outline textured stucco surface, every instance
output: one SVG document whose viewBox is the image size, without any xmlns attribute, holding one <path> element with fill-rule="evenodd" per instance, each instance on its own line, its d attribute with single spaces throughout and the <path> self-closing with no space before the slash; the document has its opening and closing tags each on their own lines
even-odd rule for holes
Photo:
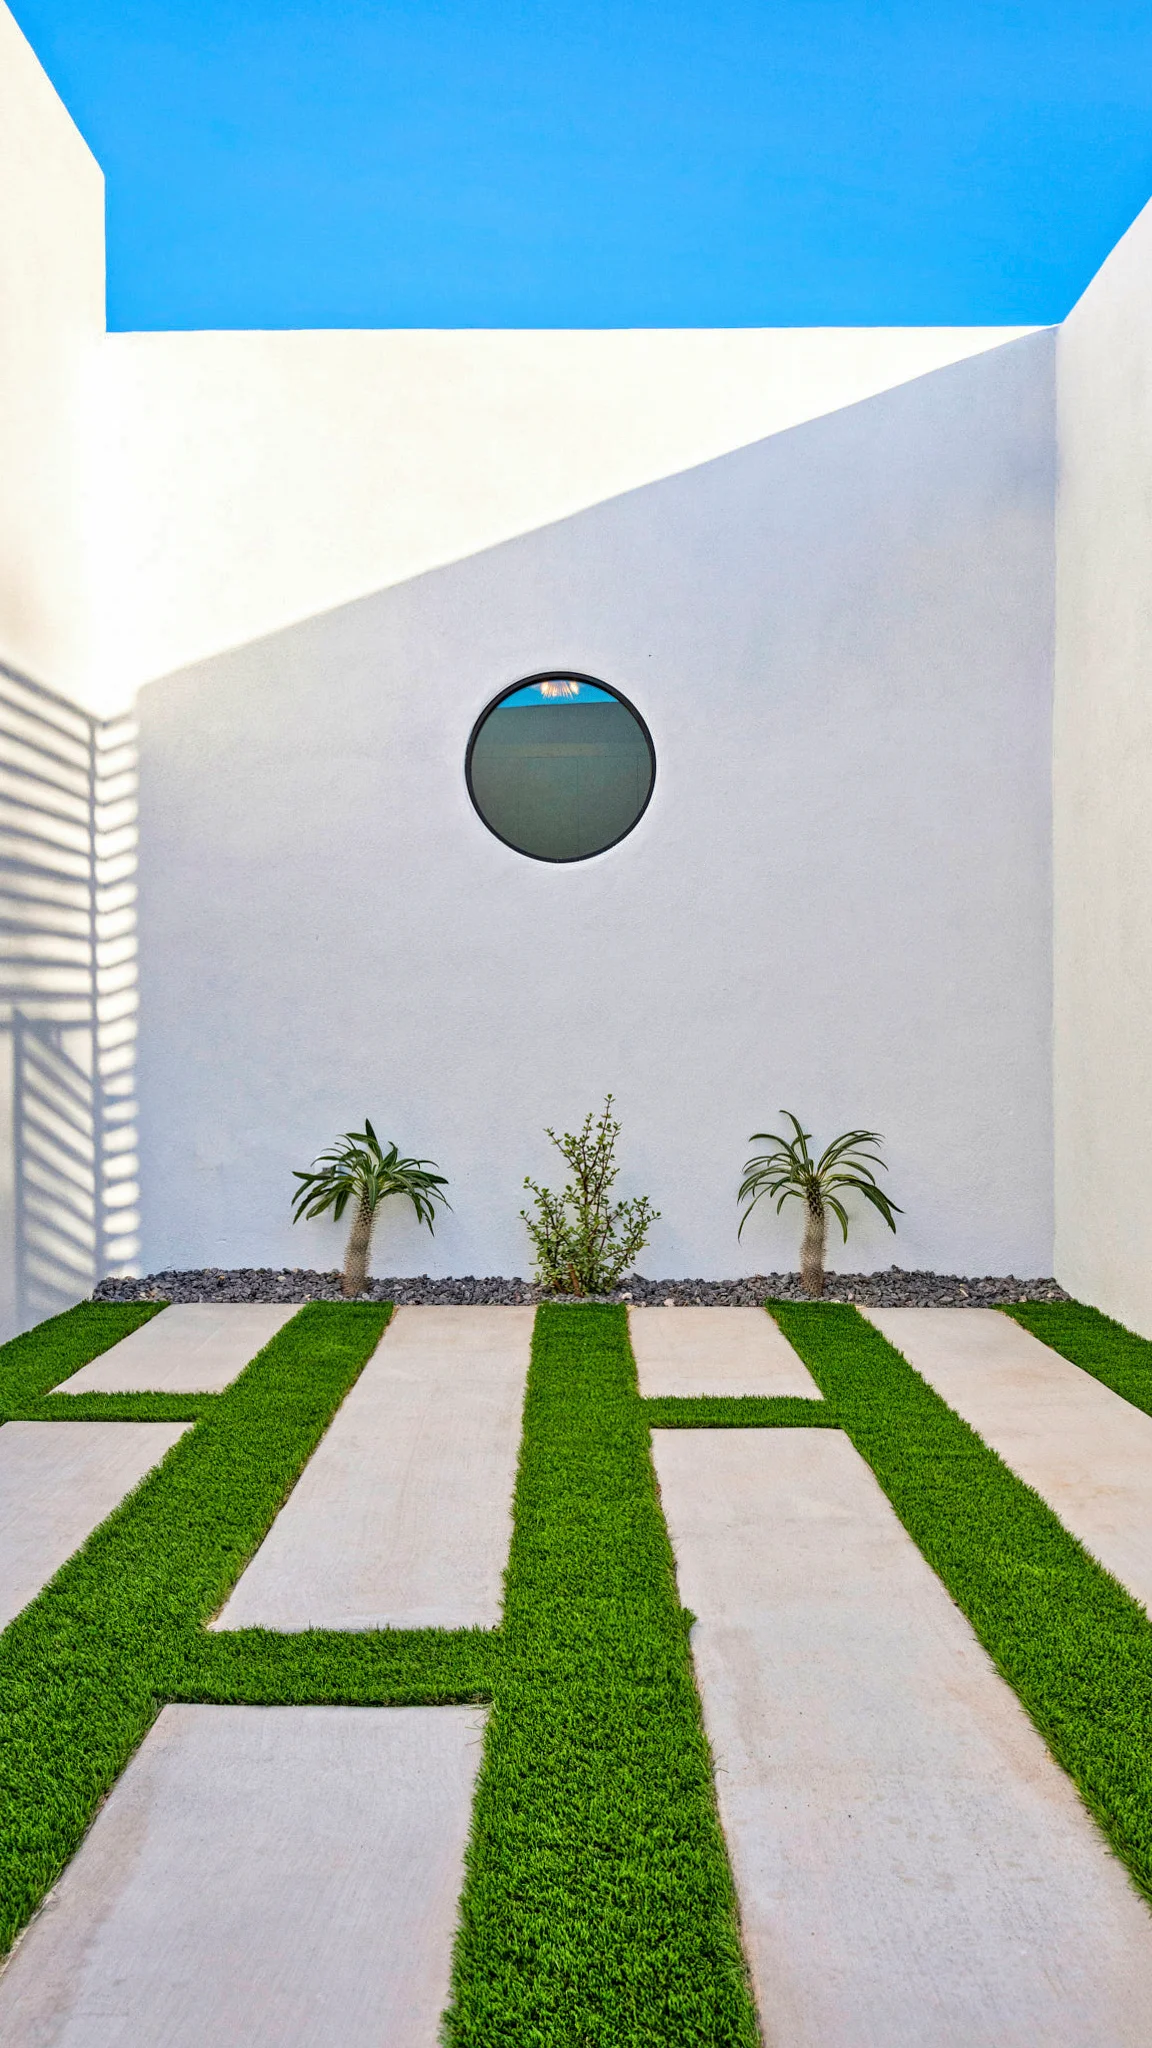
<svg viewBox="0 0 1152 2048">
<path fill-rule="evenodd" d="M 1011 340 L 1029 329 L 878 329 L 221 333 L 113 335 L 102 353 L 93 447 L 101 483 L 100 516 L 90 527 L 97 606 L 92 622 L 92 692 L 109 704 L 148 679 L 485 548 L 596 503 Z"/>
<path fill-rule="evenodd" d="M 105 333 L 104 176 L 9 10 L 0 0 L 0 604 L 0 658 L 101 713 L 123 710 L 141 683 L 755 440 L 1036 330 L 1018 327 L 825 329 Z"/>
<path fill-rule="evenodd" d="M 1056 1275 L 1070 1291 L 1152 1337 L 1152 1154 L 1148 1142 L 1152 1080 L 1152 573 L 1152 211 L 1149 207 L 1124 237 L 1060 330 L 1058 353 L 1059 486 L 1057 524 L 1058 587 L 1054 734 Z"/>
<path fill-rule="evenodd" d="M 550 1179 L 558 1162 L 544 1137 L 614 1090 L 623 1124 L 621 1193 L 647 1192 L 663 1212 L 641 1270 L 720 1276 L 793 1259 L 799 1224 L 756 1219 L 737 1247 L 735 1192 L 749 1134 L 793 1106 L 823 1134 L 863 1121 L 886 1134 L 900 1238 L 866 1215 L 834 1263 L 1044 1273 L 1050 1265 L 1050 737 L 1052 550 L 1052 336 L 1039 333 L 153 684 L 142 692 L 141 880 L 143 1268 L 338 1263 L 342 1234 L 325 1222 L 290 1228 L 291 1170 L 363 1116 L 450 1175 L 453 1209 L 430 1239 L 403 1210 L 383 1216 L 373 1261 L 377 1271 L 525 1272 L 531 1254 L 518 1214 L 524 1173 Z M 653 800 L 637 832 L 597 860 L 560 867 L 525 860 L 490 837 L 469 805 L 462 767 L 472 721 L 505 683 L 558 664 L 607 678 L 632 699 L 652 729 L 659 764 Z"/>
<path fill-rule="evenodd" d="M 896 1247 L 865 1225 L 859 1261 L 1045 1272 L 1053 1261 L 1069 1289 L 1152 1335 L 1152 1173 L 1144 1144 L 1152 965 L 1148 802 L 1152 620 L 1152 213 L 1141 214 L 1058 332 L 1057 402 L 1048 388 L 1054 335 L 1031 329 L 105 334 L 102 173 L 10 12 L 0 6 L 0 660 L 104 712 L 146 689 L 150 980 L 143 1028 L 153 1133 L 194 1043 L 190 1098 L 150 1151 L 152 1264 L 300 1258 L 269 1192 L 285 1163 L 386 1092 L 400 1117 L 455 1147 L 466 1205 L 427 1261 L 437 1271 L 524 1265 L 523 1241 L 507 1218 L 535 1130 L 614 1085 L 667 1204 L 656 1260 L 669 1271 L 730 1272 L 729 1161 L 781 1099 L 834 1124 L 861 1116 L 890 1128 L 912 1203 Z M 466 839 L 459 735 L 496 688 L 557 661 L 601 672 L 633 693 L 660 733 L 660 786 L 645 840 L 580 878 L 514 877 Z M 385 951 L 404 999 L 330 1059 L 319 989 L 352 1015 L 353 957 L 378 1005 Z M 177 953 L 223 1007 L 222 1071 L 205 1089 L 193 1070 L 214 1017 Z M 191 1163 L 186 1221 L 154 1190 Z M 1054 864 L 1055 942 L 1051 1015 L 1042 994 Z M 478 1087 L 448 1068 L 450 1041 L 475 1053 Z M 301 831 L 282 849 L 274 818 L 282 797 Z M 202 890 L 190 849 L 195 818 L 208 850 Z M 16 1171 L 0 1115 L 0 1194 Z M 1055 819 L 1040 817 L 1050 741 Z M 266 1100 L 276 1087 L 287 1105 L 279 1140 Z M 1054 1093 L 1055 1166 L 1040 1104 Z M 315 1231 L 305 1259 L 336 1257 Z M 688 1223 L 691 1154 L 700 1196 Z M 426 1262 L 402 1229 L 402 1260 Z"/>
<path fill-rule="evenodd" d="M 102 173 L 8 9 L 0 4 L 0 587 L 0 660 L 43 683 L 68 692 L 85 681 L 90 651 L 88 540 L 98 515 L 88 500 L 88 442 L 104 328 L 104 190 Z"/>
</svg>

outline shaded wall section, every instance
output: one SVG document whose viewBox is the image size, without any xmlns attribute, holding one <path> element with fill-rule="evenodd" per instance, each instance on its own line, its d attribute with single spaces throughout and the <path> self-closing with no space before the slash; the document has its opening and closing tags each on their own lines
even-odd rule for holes
<svg viewBox="0 0 1152 2048">
<path fill-rule="evenodd" d="M 0 665 L 0 1340 L 85 1297 L 102 1273 L 132 1268 L 138 1254 L 135 1064 L 136 1014 L 136 746 L 133 720 L 98 723 L 74 705 Z"/>
<path fill-rule="evenodd" d="M 715 1276 L 794 1263 L 797 1223 L 760 1218 L 737 1247 L 735 1191 L 748 1137 L 788 1105 L 824 1134 L 861 1121 L 886 1133 L 901 1236 L 866 1218 L 839 1263 L 1043 1274 L 1051 1265 L 1050 701 L 1052 646 L 1052 336 L 1042 333 L 995 350 L 152 684 L 141 693 L 143 1265 L 336 1264 L 341 1230 L 288 1224 L 291 1170 L 363 1116 L 449 1173 L 454 1209 L 431 1240 L 402 1211 L 385 1217 L 373 1264 L 378 1272 L 525 1272 L 522 1176 L 552 1177 L 545 1123 L 568 1127 L 612 1088 L 624 1126 L 621 1193 L 649 1193 L 663 1213 L 642 1270 Z M 560 867 L 523 859 L 484 830 L 464 787 L 465 743 L 483 705 L 517 677 L 569 667 L 621 688 L 650 726 L 659 763 L 653 800 L 632 836 L 597 859 Z"/>
<path fill-rule="evenodd" d="M 1152 706 L 1152 209 L 1146 209 L 1110 257 L 1061 330 L 1058 351 L 1058 412 L 1061 458 L 1057 521 L 1058 577 L 1054 755 L 1056 1244 L 1058 1277 L 1070 1290 L 1152 1337 Z"/>
</svg>

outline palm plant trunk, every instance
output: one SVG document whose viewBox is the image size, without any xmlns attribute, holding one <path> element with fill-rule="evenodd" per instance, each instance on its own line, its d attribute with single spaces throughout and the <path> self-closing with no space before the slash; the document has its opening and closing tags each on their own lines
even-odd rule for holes
<svg viewBox="0 0 1152 2048">
<path fill-rule="evenodd" d="M 809 1198 L 806 1204 L 805 1223 L 801 1254 L 801 1287 L 810 1298 L 820 1298 L 824 1290 L 824 1264 L 826 1229 L 826 1214 L 822 1203 L 816 1204 Z"/>
<path fill-rule="evenodd" d="M 357 1297 L 365 1288 L 367 1277 L 367 1265 L 375 1211 L 362 1200 L 358 1205 L 349 1236 L 342 1278 L 342 1291 L 345 1298 Z"/>
</svg>

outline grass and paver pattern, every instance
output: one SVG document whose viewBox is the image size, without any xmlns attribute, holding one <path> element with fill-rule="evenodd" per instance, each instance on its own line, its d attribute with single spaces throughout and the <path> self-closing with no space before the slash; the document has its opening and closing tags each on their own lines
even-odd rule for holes
<svg viewBox="0 0 1152 2048">
<path fill-rule="evenodd" d="M 1096 1309 L 1077 1302 L 1048 1303 L 1036 1302 L 1009 1306 L 1001 1310 L 1046 1345 L 1105 1385 L 1133 1405 L 1152 1416 L 1152 1344 Z"/>
<path fill-rule="evenodd" d="M 203 1630 L 260 1541 L 338 1406 L 373 1351 L 390 1315 L 387 1306 L 309 1305 L 271 1341 L 227 1391 L 213 1398 L 196 1424 L 0 1637 L 0 1949 L 10 1943 L 76 1848 L 94 1813 L 166 1699 L 214 1699 L 381 1704 L 483 1698 L 491 1682 L 492 1654 L 480 1631 L 407 1637 L 302 1634 L 288 1644 L 254 1630 L 238 1642 Z M 83 1363 L 81 1332 L 63 1342 L 53 1329 L 54 1370 L 70 1372 Z M 25 1385 L 34 1377 L 23 1338 L 17 1362 Z"/>
<path fill-rule="evenodd" d="M 658 1498 L 623 1306 L 541 1307 L 533 1341 L 504 1616 L 504 1658 L 486 1738 L 463 1896 L 447 2039 L 457 2048 L 491 2048 L 494 2043 L 640 2048 L 640 2044 L 753 2044 L 760 2038 L 739 1938 L 733 1890 L 714 1800 L 711 1768 L 670 1547 Z"/>
<path fill-rule="evenodd" d="M 53 1395 L 50 1390 L 160 1306 L 85 1304 L 0 1351 L 0 1416 L 194 1420 L 196 1425 L 0 1637 L 0 1945 L 7 1945 L 55 1879 L 164 1701 L 375 1705 L 491 1701 L 446 2024 L 452 2048 L 755 2044 L 758 2036 L 682 1610 L 650 1459 L 649 1428 L 836 1427 L 846 1432 L 1148 1896 L 1152 1898 L 1152 1627 L 1143 1611 L 854 1307 L 774 1303 L 773 1314 L 825 1397 L 639 1397 L 622 1306 L 542 1307 L 534 1339 L 501 1630 L 206 1631 L 386 1327 L 388 1306 L 316 1303 L 304 1308 L 221 1395 Z M 1026 1328 L 1148 1411 L 1152 1347 L 1076 1304 L 1036 1304 L 1012 1311 Z"/>
<path fill-rule="evenodd" d="M 545 1309 L 537 1322 L 503 1631 L 206 1631 L 387 1324 L 387 1307 L 313 1304 L 287 1325 L 224 1394 L 195 1398 L 198 1423 L 0 1638 L 0 1780 L 8 1819 L 0 1849 L 1 1934 L 8 1943 L 55 1879 L 163 1702 L 398 1705 L 493 1701 L 465 1891 L 449 2028 L 453 2042 L 754 2044 L 758 2038 L 687 1643 L 622 1308 Z M 23 1344 L 20 1395 L 44 1412 L 46 1387 L 80 1366 L 97 1333 L 85 1311 L 73 1311 L 77 1325 L 36 1379 Z M 153 1417 L 160 1396 L 47 1397 L 52 1410 Z"/>
<path fill-rule="evenodd" d="M 1152 1900 L 1152 1626 L 1143 1608 L 1096 1562 L 1037 1494 L 1025 1485 L 856 1309 L 843 1304 L 772 1304 L 772 1313 L 813 1376 L 857 1450 L 868 1462 L 905 1527 L 970 1621 L 978 1637 L 1069 1774 L 1145 1896 Z"/>
<path fill-rule="evenodd" d="M 85 1302 L 38 1325 L 0 1347 L 0 1422 L 12 1419 L 42 1419 L 43 1396 L 159 1313 L 165 1304 Z M 77 1410 L 78 1419 L 102 1419 L 93 1409 Z M 129 1419 L 184 1419 L 175 1417 L 150 1415 L 140 1418 Z"/>
</svg>

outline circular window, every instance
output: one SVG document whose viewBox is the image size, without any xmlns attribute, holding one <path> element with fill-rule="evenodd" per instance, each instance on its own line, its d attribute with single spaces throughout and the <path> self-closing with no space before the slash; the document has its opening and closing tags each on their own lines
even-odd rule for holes
<svg viewBox="0 0 1152 2048">
<path fill-rule="evenodd" d="M 615 689 L 587 676 L 558 672 L 530 678 L 501 693 L 480 716 L 469 742 L 466 770 L 469 792 L 480 817 L 498 838 L 529 857 L 561 863 L 588 858 L 615 844 L 633 829 L 649 802 L 655 775 L 655 756 L 648 730 L 638 713 Z"/>
</svg>

